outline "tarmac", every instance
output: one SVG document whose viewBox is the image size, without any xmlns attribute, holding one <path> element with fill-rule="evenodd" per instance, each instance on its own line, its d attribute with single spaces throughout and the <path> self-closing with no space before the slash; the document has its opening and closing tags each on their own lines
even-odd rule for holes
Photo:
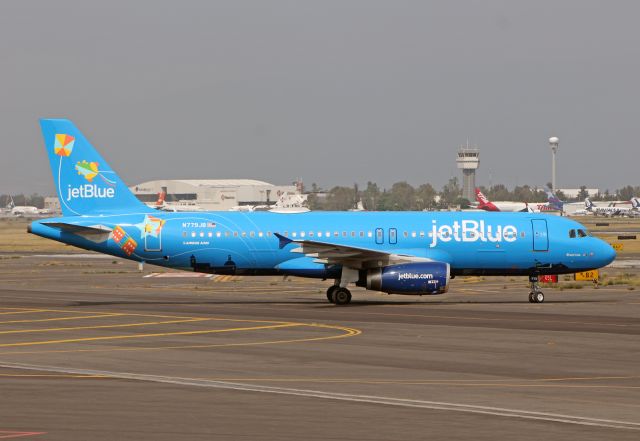
<svg viewBox="0 0 640 441">
<path fill-rule="evenodd" d="M 526 278 L 454 278 L 450 292 L 441 296 L 403 297 L 353 289 L 353 303 L 342 308 L 328 303 L 324 293 L 330 282 L 297 279 L 234 277 L 174 277 L 163 272 L 145 278 L 158 268 L 146 267 L 141 275 L 134 263 L 104 257 L 1 255 L 0 264 L 0 439 L 53 440 L 254 440 L 420 440 L 424 439 L 525 440 L 638 440 L 640 436 L 640 292 L 623 286 L 545 291 L 545 304 L 529 304 Z"/>
</svg>

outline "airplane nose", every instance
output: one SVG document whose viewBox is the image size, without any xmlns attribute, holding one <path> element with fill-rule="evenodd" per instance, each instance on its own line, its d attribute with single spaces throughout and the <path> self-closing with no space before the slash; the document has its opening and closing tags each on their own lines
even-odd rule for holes
<svg viewBox="0 0 640 441">
<path fill-rule="evenodd" d="M 601 246 L 598 255 L 602 262 L 601 266 L 605 266 L 609 264 L 615 260 L 616 256 L 616 252 L 613 247 L 609 244 L 601 240 Z"/>
</svg>

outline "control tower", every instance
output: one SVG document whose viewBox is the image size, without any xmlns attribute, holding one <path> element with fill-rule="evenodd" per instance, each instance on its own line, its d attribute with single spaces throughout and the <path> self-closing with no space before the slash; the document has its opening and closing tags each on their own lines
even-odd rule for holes
<svg viewBox="0 0 640 441">
<path fill-rule="evenodd" d="M 476 147 L 470 147 L 467 143 L 466 147 L 461 147 L 457 154 L 457 167 L 463 171 L 463 190 L 462 197 L 470 201 L 475 201 L 475 176 L 476 170 L 479 166 L 479 149 Z"/>
</svg>

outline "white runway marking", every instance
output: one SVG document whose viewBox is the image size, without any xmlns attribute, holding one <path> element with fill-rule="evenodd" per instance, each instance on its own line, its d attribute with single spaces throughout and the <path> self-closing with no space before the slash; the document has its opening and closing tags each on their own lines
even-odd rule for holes
<svg viewBox="0 0 640 441">
<path fill-rule="evenodd" d="M 0 367 L 27 370 L 33 370 L 71 374 L 100 376 L 104 376 L 113 378 L 189 386 L 246 391 L 335 400 L 406 407 L 471 413 L 513 418 L 608 428 L 634 430 L 640 430 L 640 423 L 568 415 L 552 413 L 474 405 L 376 396 L 318 391 L 247 384 L 192 378 L 187 378 L 130 373 L 40 365 L 0 362 Z"/>
</svg>

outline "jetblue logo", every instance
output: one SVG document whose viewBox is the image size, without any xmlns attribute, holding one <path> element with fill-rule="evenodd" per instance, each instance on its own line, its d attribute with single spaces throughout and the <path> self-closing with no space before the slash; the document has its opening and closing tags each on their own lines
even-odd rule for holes
<svg viewBox="0 0 640 441">
<path fill-rule="evenodd" d="M 433 239 L 429 247 L 435 247 L 439 241 L 446 242 L 454 241 L 457 242 L 475 242 L 479 241 L 484 242 L 512 242 L 516 241 L 518 232 L 516 227 L 512 225 L 486 225 L 484 221 L 464 220 L 460 222 L 455 221 L 450 225 L 438 225 L 437 221 L 433 220 L 431 232 L 428 235 Z"/>
<path fill-rule="evenodd" d="M 95 184 L 84 184 L 77 187 L 72 187 L 69 185 L 67 189 L 67 196 L 66 200 L 70 201 L 73 199 L 97 198 L 102 199 L 115 197 L 115 189 L 110 187 L 104 188 L 103 186 L 102 188 Z"/>
</svg>

